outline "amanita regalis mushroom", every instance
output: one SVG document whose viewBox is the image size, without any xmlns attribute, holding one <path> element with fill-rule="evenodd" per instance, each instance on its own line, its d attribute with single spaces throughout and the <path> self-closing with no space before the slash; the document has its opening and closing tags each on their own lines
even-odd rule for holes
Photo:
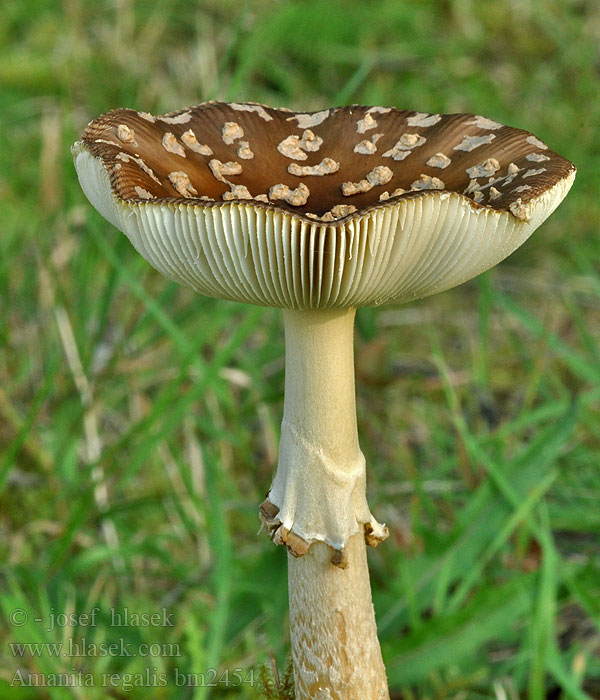
<svg viewBox="0 0 600 700">
<path fill-rule="evenodd" d="M 560 203 L 573 183 L 576 168 L 531 134 L 474 114 L 420 114 L 383 107 L 352 106 L 311 113 L 296 113 L 255 104 L 209 103 L 163 116 L 119 108 L 91 122 L 72 150 L 81 186 L 96 210 L 127 235 L 137 250 L 164 275 L 207 296 L 283 308 L 286 346 L 286 385 L 278 470 L 260 515 L 273 540 L 288 547 L 292 650 L 298 700 L 383 700 L 389 697 L 371 600 L 364 542 L 374 546 L 388 535 L 386 527 L 375 520 L 367 505 L 365 461 L 359 446 L 356 421 L 353 358 L 353 326 L 356 307 L 405 302 L 451 288 L 492 267 L 520 246 Z"/>
</svg>

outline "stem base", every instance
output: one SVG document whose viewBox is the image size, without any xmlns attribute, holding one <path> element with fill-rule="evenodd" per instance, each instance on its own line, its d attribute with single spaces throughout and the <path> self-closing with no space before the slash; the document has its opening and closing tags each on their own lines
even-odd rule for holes
<svg viewBox="0 0 600 700">
<path fill-rule="evenodd" d="M 290 624 L 296 695 L 296 700 L 389 700 L 386 676 L 378 641 L 368 573 L 365 542 L 361 533 L 349 538 L 345 550 L 349 563 L 347 571 L 331 565 L 329 548 L 323 543 L 313 544 L 307 554 L 299 559 L 288 555 L 288 574 L 290 605 Z"/>
</svg>

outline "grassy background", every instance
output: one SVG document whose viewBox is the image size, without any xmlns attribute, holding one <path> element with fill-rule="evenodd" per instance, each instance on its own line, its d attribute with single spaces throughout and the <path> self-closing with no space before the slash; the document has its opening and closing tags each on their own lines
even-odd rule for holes
<svg viewBox="0 0 600 700">
<path fill-rule="evenodd" d="M 0 535 L 1 581 L 0 697 L 8 700 L 257 698 L 259 692 L 249 683 L 190 688 L 176 686 L 172 674 L 207 671 L 207 682 L 235 669 L 254 670 L 272 656 L 282 665 L 289 650 L 285 554 L 257 535 L 257 509 L 275 468 L 283 386 L 283 336 L 279 312 L 199 297 L 161 278 L 83 198 L 67 150 L 90 119 L 116 105 L 161 113 L 209 99 L 253 100 L 304 110 L 355 102 L 436 112 L 471 111 L 532 131 L 580 168 L 569 198 L 528 243 L 498 268 L 459 288 L 409 306 L 359 310 L 356 342 L 359 425 L 369 470 L 370 501 L 375 516 L 389 524 L 392 537 L 370 556 L 375 603 L 385 660 L 395 698 L 579 699 L 600 697 L 600 201 L 598 197 L 600 4 L 583 0 L 436 1 L 220 0 L 153 2 L 146 0 L 5 0 L 0 10 Z M 177 644 L 148 656 L 22 654 L 8 644 L 83 641 L 88 643 Z M 16 669 L 49 674 L 78 670 L 94 674 L 95 688 L 10 687 Z M 115 627 L 110 610 L 145 613 L 167 608 L 174 626 Z M 48 632 L 51 615 L 88 613 L 98 606 L 96 626 L 67 624 Z M 128 689 L 146 669 L 170 678 L 166 686 Z M 26 611 L 27 622 L 8 617 L 17 608 Z M 114 682 L 101 685 L 102 673 L 115 673 Z"/>
</svg>

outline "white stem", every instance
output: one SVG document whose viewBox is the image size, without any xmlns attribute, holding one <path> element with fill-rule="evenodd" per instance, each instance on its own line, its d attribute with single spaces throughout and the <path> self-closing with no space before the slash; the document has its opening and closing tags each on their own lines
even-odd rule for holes
<svg viewBox="0 0 600 700">
<path fill-rule="evenodd" d="M 297 700 L 385 700 L 389 699 L 385 671 L 378 641 L 365 552 L 365 535 L 372 544 L 388 534 L 371 516 L 366 499 L 365 461 L 359 447 L 356 418 L 353 346 L 354 309 L 331 310 L 284 310 L 286 349 L 285 399 L 278 468 L 267 502 L 263 506 L 263 517 L 275 540 L 286 544 L 293 556 L 289 555 L 289 588 L 292 649 Z"/>
<path fill-rule="evenodd" d="M 384 529 L 372 518 L 366 499 L 366 483 L 365 460 L 359 446 L 356 419 L 354 376 L 353 335 L 355 309 L 336 309 L 332 310 L 284 310 L 286 352 L 285 397 L 278 468 L 267 499 L 279 509 L 277 519 L 284 528 L 308 543 L 322 541 L 341 551 L 350 536 L 364 529 L 374 533 L 374 539 L 384 539 Z"/>
<path fill-rule="evenodd" d="M 386 675 L 378 640 L 368 573 L 365 541 L 362 533 L 350 537 L 346 547 L 348 566 L 342 569 L 331 564 L 331 550 L 323 543 L 314 543 L 306 555 L 297 558 L 288 554 L 288 577 L 290 608 L 290 624 L 296 700 L 389 700 Z"/>
</svg>

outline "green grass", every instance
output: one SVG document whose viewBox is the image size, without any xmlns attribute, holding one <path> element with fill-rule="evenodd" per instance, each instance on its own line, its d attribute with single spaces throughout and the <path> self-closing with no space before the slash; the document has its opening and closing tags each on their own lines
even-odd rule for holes
<svg viewBox="0 0 600 700">
<path fill-rule="evenodd" d="M 464 286 L 409 306 L 359 310 L 356 343 L 359 426 L 369 471 L 369 495 L 373 513 L 391 527 L 391 538 L 370 555 L 375 606 L 390 685 L 397 700 L 508 698 L 575 700 L 600 697 L 600 248 L 598 52 L 600 14 L 596 4 L 573 0 L 499 3 L 319 0 L 166 2 L 7 0 L 0 11 L 0 553 L 0 697 L 9 700 L 258 698 L 259 667 L 274 658 L 283 670 L 288 652 L 286 557 L 257 531 L 257 511 L 275 467 L 283 387 L 283 336 L 279 312 L 200 297 L 161 278 L 84 199 L 67 150 L 93 116 L 119 105 L 161 113 L 208 99 L 252 100 L 303 110 L 354 102 L 438 112 L 470 111 L 532 131 L 580 168 L 572 193 L 529 242 L 496 269 Z M 148 656 L 16 654 L 14 643 L 83 643 L 163 646 Z M 74 673 L 91 674 L 92 687 L 10 686 L 15 673 Z M 110 611 L 142 614 L 167 609 L 173 625 L 116 627 Z M 48 627 L 53 614 L 81 615 L 98 608 L 96 623 Z M 174 683 L 178 673 L 205 673 L 204 685 L 192 688 Z M 24 610 L 28 619 L 13 620 L 14 610 Z"/>
</svg>

